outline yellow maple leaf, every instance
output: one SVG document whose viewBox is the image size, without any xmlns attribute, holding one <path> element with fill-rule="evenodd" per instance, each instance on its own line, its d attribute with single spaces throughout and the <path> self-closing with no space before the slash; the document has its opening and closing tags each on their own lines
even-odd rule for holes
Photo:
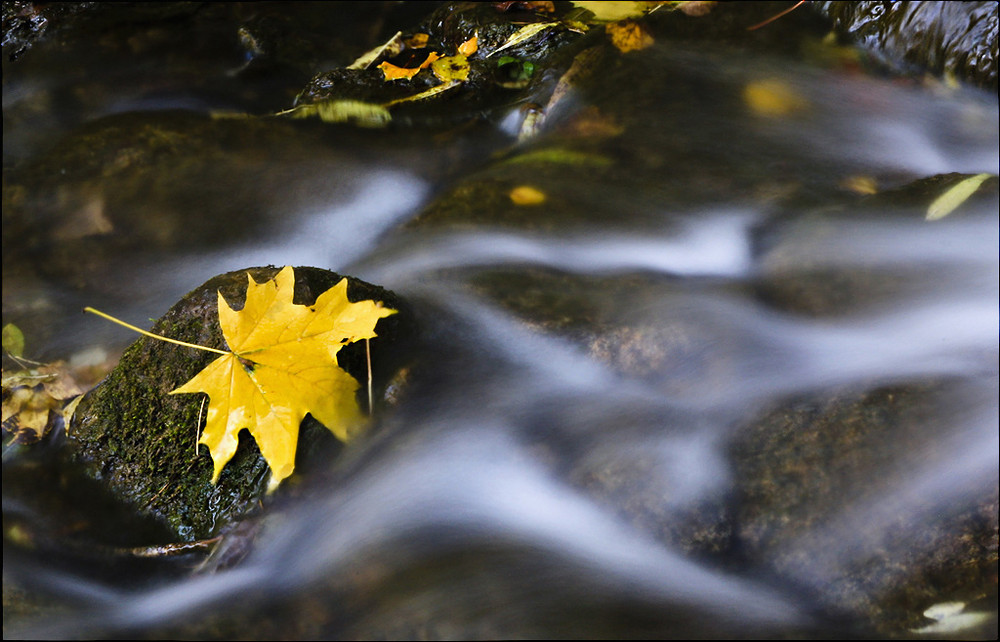
<svg viewBox="0 0 1000 642">
<path fill-rule="evenodd" d="M 295 280 L 293 267 L 286 266 L 272 280 L 257 284 L 249 275 L 245 306 L 234 311 L 219 292 L 218 303 L 220 325 L 229 350 L 170 394 L 207 392 L 210 402 L 200 443 L 208 446 L 214 463 L 213 484 L 237 449 L 239 431 L 249 429 L 272 472 L 270 485 L 272 489 L 292 473 L 300 424 L 307 412 L 346 442 L 363 419 L 355 394 L 359 383 L 338 365 L 336 355 L 344 344 L 375 337 L 374 329 L 379 319 L 397 312 L 371 300 L 352 303 L 347 298 L 347 278 L 319 296 L 312 306 L 292 304 Z"/>
</svg>

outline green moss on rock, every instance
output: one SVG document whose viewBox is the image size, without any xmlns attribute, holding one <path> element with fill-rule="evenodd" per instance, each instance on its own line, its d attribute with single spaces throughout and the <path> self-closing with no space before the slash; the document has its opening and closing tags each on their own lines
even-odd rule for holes
<svg viewBox="0 0 1000 642">
<path fill-rule="evenodd" d="M 212 461 L 206 448 L 196 448 L 205 395 L 169 395 L 170 391 L 183 384 L 215 358 L 213 354 L 143 337 L 130 346 L 113 372 L 84 398 L 75 414 L 69 435 L 75 459 L 85 464 L 85 470 L 138 512 L 160 520 L 182 539 L 208 538 L 255 506 L 265 497 L 270 469 L 247 431 L 241 431 L 239 448 L 215 484 L 211 484 Z M 243 307 L 248 273 L 259 283 L 274 277 L 279 268 L 268 267 L 234 271 L 211 279 L 178 302 L 151 328 L 153 333 L 210 347 L 227 348 L 218 323 L 216 291 L 235 307 Z M 388 291 L 349 277 L 348 297 L 354 301 L 367 299 L 380 300 L 401 313 L 381 320 L 377 327 L 379 338 L 371 342 L 375 389 L 382 390 L 399 360 L 398 346 L 413 330 L 405 304 Z M 341 275 L 315 268 L 297 268 L 293 303 L 306 305 L 341 280 Z M 330 454 L 341 446 L 325 428 L 307 416 L 300 435 L 299 462 L 306 451 Z M 364 345 L 357 344 L 345 347 L 339 355 L 340 364 L 359 381 L 367 381 Z"/>
</svg>

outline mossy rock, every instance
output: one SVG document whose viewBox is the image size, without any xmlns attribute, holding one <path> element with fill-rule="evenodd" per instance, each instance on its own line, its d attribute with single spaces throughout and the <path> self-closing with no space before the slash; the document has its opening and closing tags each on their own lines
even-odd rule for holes
<svg viewBox="0 0 1000 642">
<path fill-rule="evenodd" d="M 140 513 L 161 520 L 181 539 L 203 539 L 218 533 L 265 498 L 270 469 L 247 430 L 241 431 L 239 448 L 214 485 L 211 481 L 213 463 L 206 448 L 196 448 L 204 395 L 169 395 L 171 391 L 190 379 L 217 357 L 213 354 L 143 337 L 130 346 L 113 372 L 81 400 L 68 435 L 74 459 L 83 463 L 89 475 L 104 482 L 111 492 Z M 154 324 L 152 333 L 218 349 L 226 348 L 217 316 L 217 291 L 235 308 L 243 307 L 249 275 L 257 282 L 267 281 L 279 271 L 274 267 L 256 267 L 217 276 L 185 296 Z M 376 330 L 378 337 L 370 342 L 374 388 L 377 400 L 403 357 L 400 348 L 415 330 L 407 305 L 391 292 L 347 276 L 349 300 L 377 300 L 400 312 L 379 321 Z M 328 430 L 308 415 L 301 426 L 296 463 L 298 473 L 336 453 L 342 446 Z M 301 266 L 295 270 L 294 304 L 307 305 L 344 278 L 334 272 Z M 361 383 L 367 381 L 366 347 L 360 342 L 344 347 L 338 355 L 339 364 Z M 359 398 L 362 409 L 368 404 Z"/>
<path fill-rule="evenodd" d="M 309 172 L 300 161 L 309 157 L 321 162 L 340 157 L 319 145 L 313 135 L 300 133 L 292 123 L 259 119 L 217 119 L 179 111 L 119 114 L 96 120 L 76 130 L 34 161 L 5 174 L 3 196 L 4 219 L 3 266 L 15 276 L 35 274 L 74 287 L 100 291 L 109 269 L 120 269 L 149 255 L 231 245 L 271 232 L 282 224 L 271 212 L 294 210 L 299 204 L 294 194 L 288 194 L 287 185 Z"/>
<path fill-rule="evenodd" d="M 972 602 L 996 589 L 997 547 L 997 490 L 996 483 L 964 481 L 959 489 L 960 473 L 947 483 L 931 478 L 931 471 L 949 456 L 948 439 L 941 434 L 956 421 L 956 412 L 941 400 L 969 394 L 968 383 L 958 380 L 926 380 L 860 391 L 847 390 L 802 397 L 767 412 L 744 428 L 728 447 L 739 494 L 733 530 L 748 563 L 777 570 L 782 576 L 802 579 L 807 585 L 821 581 L 824 606 L 834 612 L 850 613 L 880 634 L 893 636 L 929 624 L 920 614 L 931 605 L 946 601 Z"/>
</svg>

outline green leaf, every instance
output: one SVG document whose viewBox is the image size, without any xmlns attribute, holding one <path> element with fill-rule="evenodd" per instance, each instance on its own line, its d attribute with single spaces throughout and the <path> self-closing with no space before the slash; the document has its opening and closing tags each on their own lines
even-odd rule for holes
<svg viewBox="0 0 1000 642">
<path fill-rule="evenodd" d="M 2 348 L 9 354 L 15 357 L 22 357 L 25 344 L 25 339 L 23 333 L 14 323 L 9 323 L 2 327 Z"/>
</svg>

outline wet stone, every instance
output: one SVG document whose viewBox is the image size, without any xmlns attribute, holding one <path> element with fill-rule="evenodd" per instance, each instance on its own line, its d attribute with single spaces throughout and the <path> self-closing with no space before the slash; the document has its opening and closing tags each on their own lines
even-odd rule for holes
<svg viewBox="0 0 1000 642">
<path fill-rule="evenodd" d="M 942 399 L 970 394 L 968 382 L 940 379 L 861 391 L 845 389 L 794 400 L 763 415 L 742 429 L 729 446 L 739 493 L 733 533 L 748 563 L 774 570 L 822 598 L 827 609 L 848 612 L 887 636 L 926 624 L 920 614 L 943 596 L 970 602 L 994 588 L 997 558 L 997 481 L 965 485 L 945 509 L 926 510 L 940 500 L 925 472 L 948 460 L 950 444 L 939 439 L 943 426 L 951 427 L 962 418 L 961 404 L 942 403 Z"/>
<path fill-rule="evenodd" d="M 961 283 L 967 276 L 961 264 L 951 265 L 926 261 L 924 254 L 913 250 L 894 259 L 885 249 L 899 239 L 902 233 L 913 234 L 914 241 L 934 238 L 936 229 L 943 237 L 948 226 L 961 224 L 977 212 L 996 210 L 998 205 L 997 177 L 988 179 L 952 213 L 937 221 L 926 221 L 929 205 L 965 176 L 952 174 L 930 177 L 847 203 L 834 203 L 822 210 L 779 214 L 756 229 L 754 242 L 759 268 L 753 288 L 764 302 L 778 310 L 815 317 L 839 317 L 868 313 L 924 295 L 935 288 L 946 288 L 949 282 Z M 850 230 L 869 225 L 869 238 L 851 238 Z"/>
<path fill-rule="evenodd" d="M 738 352 L 741 338 L 729 332 L 727 342 L 719 342 L 720 328 L 706 323 L 702 307 L 705 293 L 715 291 L 739 296 L 740 287 L 708 280 L 691 282 L 665 276 L 637 273 L 602 276 L 587 276 L 538 267 L 526 266 L 520 268 L 482 269 L 468 276 L 468 288 L 506 309 L 529 327 L 572 342 L 585 354 L 624 376 L 658 384 L 666 393 L 677 394 L 722 385 L 733 372 L 733 355 Z"/>
<path fill-rule="evenodd" d="M 899 64 L 915 65 L 937 73 L 947 72 L 981 87 L 997 90 L 998 38 L 998 10 L 996 2 L 916 2 L 892 3 L 863 1 L 859 2 L 830 2 L 818 3 L 820 10 L 831 18 L 837 31 L 881 52 Z"/>
<path fill-rule="evenodd" d="M 286 173 L 272 170 L 276 150 L 287 163 L 319 151 L 289 123 L 241 119 L 217 120 L 201 115 L 182 112 L 130 113 L 99 120 L 75 132 L 39 159 L 4 176 L 4 268 L 25 271 L 26 266 L 40 274 L 100 289 L 101 276 L 119 259 L 241 241 L 270 227 L 268 204 L 289 180 Z M 302 163 L 288 169 L 297 176 L 303 173 Z M 232 185 L 255 186 L 233 190 Z"/>
</svg>

